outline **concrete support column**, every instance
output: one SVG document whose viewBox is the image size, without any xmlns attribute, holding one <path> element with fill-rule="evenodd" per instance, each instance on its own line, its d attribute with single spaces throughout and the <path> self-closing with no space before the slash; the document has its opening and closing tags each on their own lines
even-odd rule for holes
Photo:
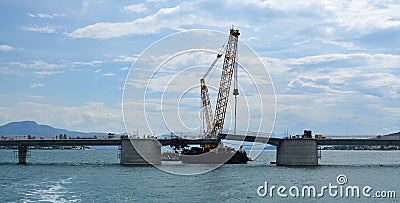
<svg viewBox="0 0 400 203">
<path fill-rule="evenodd" d="M 157 165 L 161 164 L 161 144 L 155 139 L 123 139 L 121 142 L 121 149 L 120 164 L 123 165 L 149 165 L 147 164 Z"/>
<path fill-rule="evenodd" d="M 276 165 L 295 166 L 314 166 L 318 165 L 318 153 L 317 144 L 315 139 L 284 139 L 280 141 L 280 142 L 277 148 L 276 159 Z"/>
<path fill-rule="evenodd" d="M 21 164 L 25 164 L 27 163 L 26 161 L 28 149 L 28 146 L 18 146 L 18 156 L 19 162 L 17 163 Z"/>
</svg>

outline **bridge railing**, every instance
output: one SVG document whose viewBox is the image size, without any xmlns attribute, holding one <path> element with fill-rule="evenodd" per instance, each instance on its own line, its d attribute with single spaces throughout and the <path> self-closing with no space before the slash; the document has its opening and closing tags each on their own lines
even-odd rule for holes
<svg viewBox="0 0 400 203">
<path fill-rule="evenodd" d="M 372 139 L 379 138 L 379 136 L 373 135 L 328 135 L 324 136 L 324 138 L 329 139 Z"/>
</svg>

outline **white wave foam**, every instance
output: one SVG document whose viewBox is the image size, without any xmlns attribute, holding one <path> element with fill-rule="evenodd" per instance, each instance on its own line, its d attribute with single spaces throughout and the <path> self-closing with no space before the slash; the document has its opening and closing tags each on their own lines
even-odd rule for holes
<svg viewBox="0 0 400 203">
<path fill-rule="evenodd" d="M 78 202 L 82 200 L 76 196 L 74 192 L 68 190 L 67 185 L 72 183 L 72 178 L 65 178 L 67 179 L 62 179 L 55 181 L 45 181 L 38 184 L 37 183 L 28 185 L 25 185 L 25 188 L 28 188 L 28 191 L 22 191 L 23 198 L 20 199 L 20 201 L 28 203 L 29 202 L 51 202 L 55 203 L 74 202 Z"/>
</svg>

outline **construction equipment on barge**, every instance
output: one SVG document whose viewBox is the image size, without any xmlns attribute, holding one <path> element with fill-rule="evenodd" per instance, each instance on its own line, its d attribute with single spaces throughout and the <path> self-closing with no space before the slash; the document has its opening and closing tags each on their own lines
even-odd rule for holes
<svg viewBox="0 0 400 203">
<path fill-rule="evenodd" d="M 205 79 L 218 60 L 223 54 L 218 53 L 217 57 L 204 76 L 200 80 L 201 95 L 204 121 L 205 121 L 205 131 L 203 132 L 204 136 L 218 139 L 218 135 L 223 129 L 228 101 L 232 80 L 233 74 L 237 72 L 237 53 L 238 37 L 240 33 L 238 29 L 231 28 L 227 44 L 226 45 L 224 61 L 222 71 L 219 88 L 217 101 L 214 115 L 213 115 L 209 96 L 208 89 L 205 83 Z M 238 151 L 232 148 L 223 146 L 221 142 L 219 145 L 215 144 L 207 144 L 183 150 L 180 156 L 180 160 L 185 163 L 203 163 L 207 164 L 228 163 L 247 163 L 249 159 L 241 147 Z M 237 75 L 235 81 L 235 86 L 232 94 L 235 96 L 235 107 L 236 105 L 236 98 L 239 93 L 237 86 Z M 235 109 L 235 115 L 236 113 L 236 107 Z"/>
</svg>

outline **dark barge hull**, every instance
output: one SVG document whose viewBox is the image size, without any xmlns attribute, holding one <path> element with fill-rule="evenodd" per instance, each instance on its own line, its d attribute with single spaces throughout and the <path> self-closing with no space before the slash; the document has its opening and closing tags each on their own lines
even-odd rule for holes
<svg viewBox="0 0 400 203">
<path fill-rule="evenodd" d="M 246 163 L 250 160 L 247 156 L 246 152 L 232 151 L 227 151 L 223 152 L 211 152 L 200 154 L 182 154 L 180 155 L 180 159 L 183 163 L 194 164 L 241 164 Z"/>
</svg>

